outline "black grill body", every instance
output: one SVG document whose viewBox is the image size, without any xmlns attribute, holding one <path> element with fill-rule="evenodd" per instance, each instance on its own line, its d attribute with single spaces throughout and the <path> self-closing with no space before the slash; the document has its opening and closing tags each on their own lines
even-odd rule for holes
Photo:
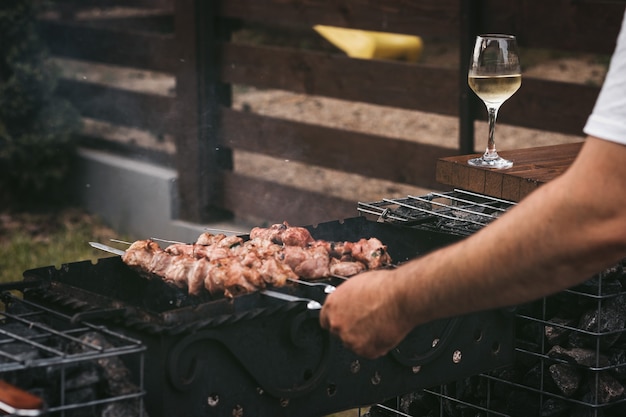
<svg viewBox="0 0 626 417">
<path fill-rule="evenodd" d="M 309 310 L 303 302 L 284 302 L 256 293 L 239 296 L 232 300 L 207 297 L 191 297 L 157 279 L 146 279 L 122 263 L 119 257 L 101 259 L 97 264 L 82 262 L 30 270 L 25 273 L 25 281 L 36 284 L 35 288 L 26 291 L 27 297 L 34 301 L 70 312 L 77 321 L 88 318 L 142 341 L 146 347 L 145 369 L 146 405 L 149 416 L 317 416 L 382 401 L 399 395 L 505 366 L 513 361 L 514 315 L 504 310 L 490 311 L 434 322 L 417 328 L 394 350 L 384 357 L 374 360 L 360 358 L 342 346 L 340 342 L 318 326 L 318 310 Z M 335 241 L 353 241 L 362 238 L 376 237 L 386 244 L 394 262 L 403 262 L 461 239 L 455 235 L 405 228 L 357 217 L 309 227 L 314 238 Z M 323 303 L 325 295 L 321 289 L 293 284 L 276 290 Z M 341 285 L 341 279 L 327 279 L 328 284 Z"/>
</svg>

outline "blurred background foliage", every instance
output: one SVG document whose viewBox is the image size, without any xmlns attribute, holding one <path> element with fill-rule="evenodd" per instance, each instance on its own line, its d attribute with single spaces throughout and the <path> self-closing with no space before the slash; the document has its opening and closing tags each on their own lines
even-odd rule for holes
<svg viewBox="0 0 626 417">
<path fill-rule="evenodd" d="M 75 154 L 75 135 L 81 124 L 78 112 L 66 101 L 55 95 L 58 77 L 57 70 L 49 58 L 47 49 L 37 30 L 37 15 L 45 8 L 47 3 L 34 0 L 1 0 L 0 5 L 0 196 L 7 206 L 20 208 L 34 205 L 63 203 L 68 197 L 65 185 Z"/>
<path fill-rule="evenodd" d="M 45 43 L 38 34 L 37 17 L 49 4 L 35 0 L 1 0 L 0 8 L 0 282 L 21 280 L 23 270 L 39 266 L 56 265 L 66 262 L 103 257 L 102 253 L 95 253 L 87 244 L 88 240 L 107 239 L 115 234 L 96 218 L 72 206 L 69 189 L 67 185 L 76 152 L 75 136 L 81 125 L 79 114 L 69 103 L 55 95 L 59 73 L 49 56 Z"/>
</svg>

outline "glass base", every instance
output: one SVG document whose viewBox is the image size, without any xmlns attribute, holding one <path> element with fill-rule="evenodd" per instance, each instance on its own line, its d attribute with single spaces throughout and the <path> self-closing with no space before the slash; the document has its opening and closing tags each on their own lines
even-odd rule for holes
<svg viewBox="0 0 626 417">
<path fill-rule="evenodd" d="M 468 160 L 468 164 L 474 166 L 487 168 L 500 169 L 504 169 L 509 168 L 513 166 L 513 162 L 505 159 L 501 157 L 491 158 L 485 158 L 484 156 L 479 158 L 475 158 Z"/>
</svg>

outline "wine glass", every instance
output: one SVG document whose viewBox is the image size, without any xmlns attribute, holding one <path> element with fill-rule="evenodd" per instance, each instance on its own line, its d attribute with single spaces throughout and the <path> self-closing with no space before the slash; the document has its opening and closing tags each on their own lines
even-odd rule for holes
<svg viewBox="0 0 626 417">
<path fill-rule="evenodd" d="M 479 158 L 469 159 L 468 164 L 475 166 L 502 169 L 511 167 L 513 162 L 500 157 L 496 150 L 494 138 L 495 125 L 499 107 L 521 87 L 521 70 L 516 39 L 513 35 L 495 34 L 477 35 L 468 73 L 468 83 L 470 87 L 485 104 L 488 112 L 489 128 L 488 144 L 485 153 Z"/>
</svg>

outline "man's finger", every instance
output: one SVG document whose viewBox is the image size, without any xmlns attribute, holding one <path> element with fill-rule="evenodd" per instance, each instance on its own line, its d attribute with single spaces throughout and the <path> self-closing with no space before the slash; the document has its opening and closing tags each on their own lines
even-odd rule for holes
<svg viewBox="0 0 626 417">
<path fill-rule="evenodd" d="M 329 328 L 329 321 L 325 312 L 323 308 L 320 313 L 319 319 L 319 323 L 322 329 L 327 329 Z"/>
</svg>

